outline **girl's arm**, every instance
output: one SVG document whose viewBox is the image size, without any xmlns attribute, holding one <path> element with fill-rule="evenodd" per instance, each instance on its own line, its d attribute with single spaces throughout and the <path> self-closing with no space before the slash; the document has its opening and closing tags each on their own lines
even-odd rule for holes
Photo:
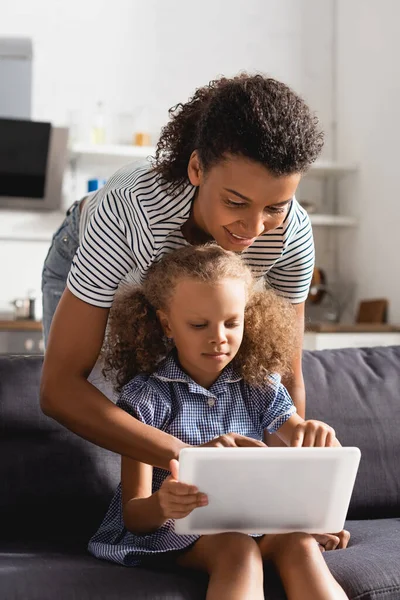
<svg viewBox="0 0 400 600">
<path fill-rule="evenodd" d="M 193 486 L 187 485 L 178 481 L 178 462 L 173 460 L 170 462 L 171 476 L 166 479 L 160 489 L 152 494 L 152 467 L 146 464 L 138 462 L 126 457 L 122 457 L 121 468 L 121 480 L 122 494 L 123 516 L 125 527 L 134 534 L 149 534 L 160 528 L 169 518 L 182 518 L 191 512 L 194 508 L 205 505 L 205 497 Z"/>
<path fill-rule="evenodd" d="M 278 437 L 288 446 L 297 447 L 328 447 L 341 446 L 336 437 L 335 432 L 330 426 L 322 422 L 314 420 L 310 420 L 306 421 L 297 414 L 293 414 L 279 429 L 277 432 Z"/>
<path fill-rule="evenodd" d="M 157 494 L 152 494 L 152 476 L 153 468 L 149 465 L 139 462 L 127 457 L 121 457 L 121 475 L 122 497 L 123 517 L 125 526 L 130 532 L 139 534 L 148 533 L 156 530 L 166 522 L 159 503 Z"/>
</svg>

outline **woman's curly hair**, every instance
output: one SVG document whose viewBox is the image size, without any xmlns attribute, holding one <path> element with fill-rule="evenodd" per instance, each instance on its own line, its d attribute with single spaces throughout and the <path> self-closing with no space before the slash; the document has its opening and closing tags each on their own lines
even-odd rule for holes
<svg viewBox="0 0 400 600">
<path fill-rule="evenodd" d="M 239 351 L 231 363 L 248 383 L 256 386 L 265 383 L 271 373 L 277 372 L 283 375 L 289 371 L 294 349 L 297 345 L 296 338 L 296 320 L 294 308 L 288 301 L 279 296 L 271 289 L 257 292 L 253 288 L 254 283 L 251 272 L 239 255 L 223 249 L 215 244 L 207 244 L 203 246 L 189 246 L 166 255 L 151 267 L 141 288 L 137 287 L 117 297 L 110 312 L 108 328 L 104 349 L 104 375 L 112 380 L 117 391 L 139 373 L 152 374 L 159 363 L 173 347 L 173 342 L 166 338 L 157 315 L 157 310 L 167 310 L 178 281 L 187 278 L 214 284 L 222 279 L 231 278 L 243 281 L 247 291 L 247 302 L 245 310 L 243 339 Z"/>
<path fill-rule="evenodd" d="M 157 147 L 154 167 L 164 180 L 177 187 L 184 185 L 187 181 L 188 162 L 193 151 L 197 150 L 204 171 L 221 161 L 227 154 L 240 155 L 263 164 L 274 175 L 279 176 L 305 172 L 319 155 L 323 145 L 323 133 L 320 129 L 317 117 L 311 112 L 304 100 L 283 83 L 259 74 L 253 75 L 243 73 L 230 79 L 223 77 L 197 89 L 194 95 L 188 102 L 178 104 L 169 110 L 170 120 L 162 130 Z"/>
</svg>

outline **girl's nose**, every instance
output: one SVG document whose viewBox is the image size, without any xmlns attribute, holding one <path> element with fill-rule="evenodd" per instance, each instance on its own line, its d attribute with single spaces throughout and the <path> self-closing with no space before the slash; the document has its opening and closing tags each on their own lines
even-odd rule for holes
<svg viewBox="0 0 400 600">
<path fill-rule="evenodd" d="M 217 328 L 212 332 L 211 340 L 210 338 L 210 343 L 217 345 L 221 344 L 226 343 L 227 340 L 226 335 L 225 328 L 226 327 L 222 326 Z"/>
</svg>

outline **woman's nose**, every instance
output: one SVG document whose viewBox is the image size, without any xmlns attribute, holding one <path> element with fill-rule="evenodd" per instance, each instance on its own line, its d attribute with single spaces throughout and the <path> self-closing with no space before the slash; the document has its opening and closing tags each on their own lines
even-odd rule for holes
<svg viewBox="0 0 400 600">
<path fill-rule="evenodd" d="M 256 213 L 256 214 L 249 216 L 243 224 L 247 235 L 250 237 L 256 237 L 261 236 L 265 229 L 265 217 L 264 213 Z"/>
</svg>

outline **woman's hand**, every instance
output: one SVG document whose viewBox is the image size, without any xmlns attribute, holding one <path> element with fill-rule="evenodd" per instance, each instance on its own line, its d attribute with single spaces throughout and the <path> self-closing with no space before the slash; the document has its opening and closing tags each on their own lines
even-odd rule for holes
<svg viewBox="0 0 400 600">
<path fill-rule="evenodd" d="M 259 440 L 241 435 L 236 433 L 229 433 L 220 436 L 206 443 L 200 445 L 200 447 L 267 447 L 265 443 Z"/>
<path fill-rule="evenodd" d="M 295 447 L 334 447 L 340 446 L 340 444 L 336 437 L 334 429 L 325 423 L 314 420 L 308 420 L 297 424 L 294 428 L 291 437 L 290 446 Z"/>
<path fill-rule="evenodd" d="M 166 520 L 171 518 L 176 519 L 184 518 L 193 511 L 196 507 L 206 506 L 208 502 L 207 496 L 199 492 L 195 486 L 189 485 L 178 481 L 179 471 L 179 462 L 174 459 L 170 461 L 170 468 L 171 474 L 163 483 L 157 493 L 160 507 L 163 516 Z"/>
</svg>

